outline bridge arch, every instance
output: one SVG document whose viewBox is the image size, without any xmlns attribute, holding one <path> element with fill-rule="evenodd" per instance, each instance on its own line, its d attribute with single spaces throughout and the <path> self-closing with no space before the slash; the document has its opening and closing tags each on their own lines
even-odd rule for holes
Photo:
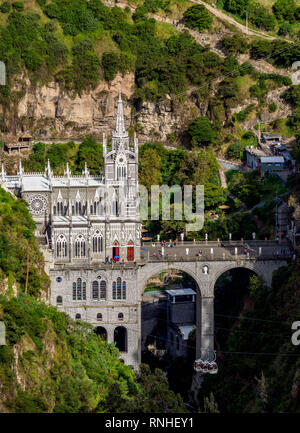
<svg viewBox="0 0 300 433">
<path fill-rule="evenodd" d="M 160 262 L 158 263 L 153 263 L 145 265 L 139 269 L 138 284 L 139 295 L 141 300 L 143 292 L 148 280 L 152 277 L 161 273 L 162 272 L 167 272 L 172 270 L 176 270 L 187 274 L 195 281 L 198 288 L 199 294 L 201 297 L 201 274 L 199 278 L 196 271 L 192 269 L 192 267 L 185 263 L 179 262 Z"/>
</svg>

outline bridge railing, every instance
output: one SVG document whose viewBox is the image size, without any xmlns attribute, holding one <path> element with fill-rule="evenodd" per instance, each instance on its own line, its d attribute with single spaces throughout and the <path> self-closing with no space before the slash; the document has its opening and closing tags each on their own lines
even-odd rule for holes
<svg viewBox="0 0 300 433">
<path fill-rule="evenodd" d="M 177 241 L 175 246 L 214 246 L 216 245 L 221 246 L 222 243 L 225 246 L 243 246 L 247 244 L 251 246 L 271 246 L 276 245 L 281 246 L 288 245 L 288 240 L 282 240 L 278 242 L 274 240 L 252 240 L 243 239 L 239 240 L 225 240 L 216 241 L 218 240 L 208 241 Z M 142 246 L 147 248 L 153 245 L 156 247 L 161 247 L 162 243 L 161 242 L 153 242 L 145 241 L 147 242 L 142 242 Z M 166 245 L 170 244 L 169 240 Z M 171 243 L 175 244 L 172 240 Z"/>
<path fill-rule="evenodd" d="M 197 256 L 190 255 L 182 256 L 178 255 L 174 256 L 170 255 L 158 256 L 152 256 L 148 257 L 145 255 L 141 255 L 140 262 L 146 263 L 157 262 L 192 262 L 221 261 L 257 261 L 257 260 L 262 261 L 272 260 L 279 261 L 290 261 L 292 258 L 292 254 L 288 253 L 289 254 L 269 255 L 271 254 L 251 255 L 249 254 L 245 255 L 241 254 L 235 255 L 216 255 L 218 254 Z"/>
</svg>

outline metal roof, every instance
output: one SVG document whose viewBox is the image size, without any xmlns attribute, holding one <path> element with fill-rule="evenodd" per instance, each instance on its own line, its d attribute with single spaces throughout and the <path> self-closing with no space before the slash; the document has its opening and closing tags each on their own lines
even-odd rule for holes
<svg viewBox="0 0 300 433">
<path fill-rule="evenodd" d="M 198 294 L 192 289 L 190 288 L 186 288 L 184 289 L 176 289 L 166 290 L 167 293 L 172 296 L 177 296 L 190 295 L 194 295 Z"/>
<path fill-rule="evenodd" d="M 284 158 L 281 156 L 267 156 L 265 157 L 260 157 L 261 163 L 284 163 Z"/>
</svg>

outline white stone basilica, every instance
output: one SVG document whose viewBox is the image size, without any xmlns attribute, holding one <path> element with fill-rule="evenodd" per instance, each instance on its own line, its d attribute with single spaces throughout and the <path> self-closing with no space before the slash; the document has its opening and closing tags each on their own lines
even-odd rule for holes
<svg viewBox="0 0 300 433">
<path fill-rule="evenodd" d="M 117 114 L 116 127 L 112 134 L 112 146 L 108 149 L 106 137 L 103 137 L 103 174 L 95 177 L 91 176 L 86 165 L 81 176 L 73 176 L 67 166 L 64 177 L 54 176 L 49 163 L 44 173 L 25 173 L 20 162 L 18 174 L 13 176 L 6 174 L 2 166 L 0 177 L 1 186 L 27 201 L 32 215 L 37 225 L 36 233 L 49 260 L 48 266 L 51 283 L 50 303 L 74 318 L 92 323 L 109 342 L 116 342 L 126 363 L 136 367 L 139 361 L 140 312 L 136 273 L 136 264 L 140 256 L 141 228 L 138 201 L 138 142 L 136 136 L 131 146 L 124 123 L 123 106 L 120 94 L 117 105 Z"/>
</svg>

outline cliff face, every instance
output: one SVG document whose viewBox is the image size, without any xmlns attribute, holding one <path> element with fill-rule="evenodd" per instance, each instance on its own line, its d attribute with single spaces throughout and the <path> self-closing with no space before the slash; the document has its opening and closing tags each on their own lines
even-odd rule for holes
<svg viewBox="0 0 300 433">
<path fill-rule="evenodd" d="M 151 139 L 167 140 L 167 135 L 180 129 L 192 113 L 184 107 L 177 107 L 175 111 L 168 99 L 158 105 L 150 102 L 144 102 L 137 112 L 133 112 L 130 104 L 126 100 L 132 96 L 134 91 L 134 74 L 128 74 L 123 77 L 118 74 L 110 84 L 100 81 L 98 85 L 94 90 L 84 93 L 80 96 L 68 94 L 61 89 L 57 83 L 53 82 L 46 85 L 32 85 L 27 77 L 18 77 L 13 90 L 16 96 L 14 105 L 7 109 L 3 113 L 8 130 L 13 130 L 17 133 L 22 131 L 29 132 L 38 140 L 79 138 L 84 135 L 93 135 L 101 139 L 103 132 L 108 133 L 115 127 L 115 120 L 116 101 L 119 90 L 121 91 L 124 99 L 124 104 L 126 127 L 136 125 L 140 141 L 144 142 Z M 188 102 L 189 108 L 197 111 L 195 104 Z M 185 111 L 185 116 L 179 113 Z"/>
</svg>

